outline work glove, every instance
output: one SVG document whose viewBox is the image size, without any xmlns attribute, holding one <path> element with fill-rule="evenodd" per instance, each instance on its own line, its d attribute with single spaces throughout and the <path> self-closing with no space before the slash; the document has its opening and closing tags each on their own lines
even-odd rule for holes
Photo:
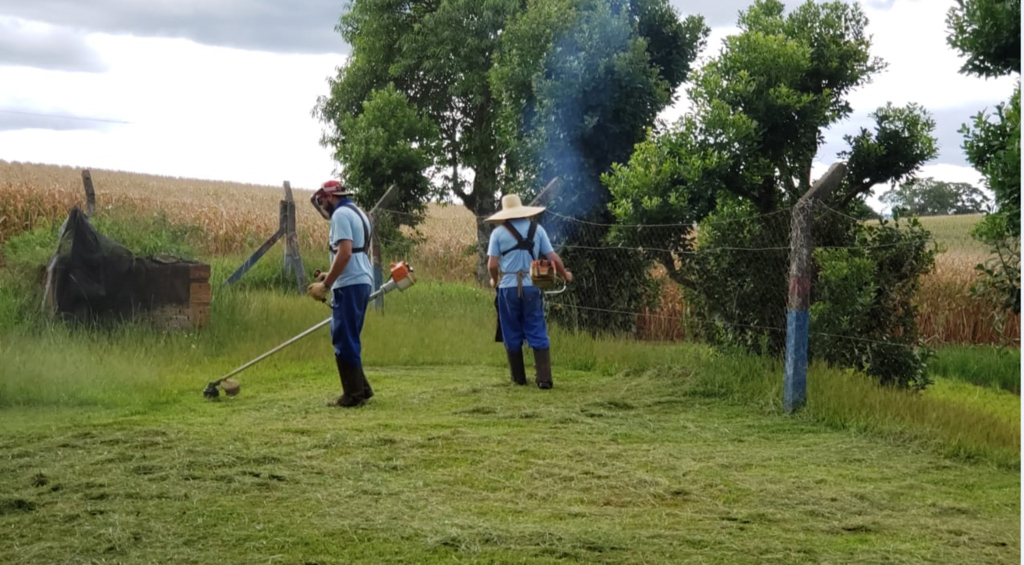
<svg viewBox="0 0 1024 565">
<path fill-rule="evenodd" d="M 317 301 L 325 302 L 330 289 L 322 282 L 318 281 L 310 285 L 307 289 L 307 294 Z"/>
</svg>

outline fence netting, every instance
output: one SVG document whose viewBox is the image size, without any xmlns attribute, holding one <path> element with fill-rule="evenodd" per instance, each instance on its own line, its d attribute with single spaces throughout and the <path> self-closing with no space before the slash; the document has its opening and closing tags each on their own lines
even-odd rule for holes
<svg viewBox="0 0 1024 565">
<path fill-rule="evenodd" d="M 792 207 L 759 214 L 740 206 L 724 207 L 698 225 L 685 223 L 641 225 L 595 223 L 548 211 L 539 218 L 555 248 L 575 277 L 563 293 L 546 297 L 549 318 L 562 326 L 581 331 L 620 334 L 651 341 L 730 341 L 755 349 L 779 351 L 785 342 Z M 818 201 L 812 206 L 815 277 L 812 288 L 812 315 L 843 317 L 844 312 L 893 317 L 893 321 L 874 325 L 897 335 L 909 316 L 915 321 L 920 343 L 931 345 L 958 343 L 1020 345 L 1020 316 L 1002 307 L 994 297 L 978 292 L 979 266 L 996 264 L 1002 260 L 961 226 L 972 219 L 953 216 L 921 225 L 909 219 L 883 222 L 855 218 Z M 404 227 L 402 213 L 386 210 L 380 217 L 385 259 L 409 258 L 426 280 L 477 283 L 477 218 L 454 207 L 430 214 L 415 228 Z M 860 331 L 865 325 L 853 322 L 812 326 L 812 339 L 879 342 L 904 348 L 919 340 L 896 340 Z M 880 301 L 877 313 L 854 303 L 869 300 L 882 287 L 894 287 L 900 296 L 912 298 L 910 305 Z"/>
</svg>

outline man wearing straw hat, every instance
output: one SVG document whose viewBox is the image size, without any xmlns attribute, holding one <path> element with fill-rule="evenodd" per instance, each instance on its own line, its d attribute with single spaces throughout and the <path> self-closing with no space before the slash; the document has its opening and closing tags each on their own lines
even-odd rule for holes
<svg viewBox="0 0 1024 565">
<path fill-rule="evenodd" d="M 519 196 L 513 194 L 502 197 L 502 210 L 486 219 L 488 223 L 502 224 L 493 230 L 489 241 L 488 262 L 491 286 L 496 287 L 500 328 L 510 367 L 512 381 L 519 385 L 526 385 L 526 378 L 523 351 L 524 340 L 534 351 L 537 387 L 549 390 L 553 385 L 551 372 L 550 347 L 542 304 L 543 292 L 530 282 L 530 263 L 540 258 L 549 261 L 566 282 L 572 282 L 572 274 L 566 270 L 560 257 L 555 252 L 543 227 L 539 225 L 537 218 L 546 208 L 524 206 Z"/>
</svg>

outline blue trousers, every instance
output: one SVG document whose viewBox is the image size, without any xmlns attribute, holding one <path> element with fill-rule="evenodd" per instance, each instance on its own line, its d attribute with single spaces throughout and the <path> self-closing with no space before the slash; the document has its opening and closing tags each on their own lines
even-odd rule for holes
<svg viewBox="0 0 1024 565">
<path fill-rule="evenodd" d="M 521 298 L 518 288 L 498 288 L 498 301 L 499 321 L 502 331 L 504 344 L 507 351 L 514 352 L 522 350 L 524 341 L 529 343 L 530 347 L 536 350 L 549 349 L 550 345 L 547 332 L 543 309 L 542 290 L 532 286 L 523 286 Z"/>
<path fill-rule="evenodd" d="M 333 290 L 331 334 L 335 355 L 342 361 L 348 364 L 361 366 L 361 348 L 360 335 L 362 330 L 371 289 L 370 285 L 363 284 L 342 287 Z"/>
</svg>

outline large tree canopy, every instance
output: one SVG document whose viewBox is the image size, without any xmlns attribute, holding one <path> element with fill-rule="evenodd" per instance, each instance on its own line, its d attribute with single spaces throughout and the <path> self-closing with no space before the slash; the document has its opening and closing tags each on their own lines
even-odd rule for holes
<svg viewBox="0 0 1024 565">
<path fill-rule="evenodd" d="M 615 161 L 624 161 L 659 111 L 670 102 L 673 89 L 684 79 L 707 31 L 699 17 L 681 22 L 666 0 L 362 0 L 350 4 L 337 29 L 352 46 L 352 55 L 330 82 L 331 93 L 319 99 L 314 113 L 326 126 L 321 143 L 336 149 L 344 167 L 347 151 L 339 148 L 356 142 L 349 126 L 375 92 L 391 87 L 432 123 L 437 133 L 433 180 L 442 193 L 457 197 L 479 218 L 494 212 L 499 194 L 512 191 L 528 192 L 561 175 L 571 194 L 585 195 L 602 190 L 597 179 Z M 485 277 L 484 261 L 489 227 L 478 220 L 478 276 Z M 593 201 L 594 209 L 605 210 L 606 199 Z"/>
<path fill-rule="evenodd" d="M 488 79 L 495 55 L 500 48 L 502 33 L 512 18 L 525 10 L 526 0 L 361 0 L 349 4 L 336 29 L 352 47 L 351 56 L 330 81 L 330 95 L 319 98 L 314 114 L 326 125 L 321 143 L 336 148 L 355 142 L 345 127 L 346 119 L 364 112 L 364 103 L 377 91 L 392 85 L 414 108 L 431 122 L 437 134 L 435 167 L 442 172 L 433 178 L 441 193 L 458 197 L 478 218 L 495 211 L 499 168 L 503 158 L 497 142 L 496 121 L 498 110 Z M 478 277 L 485 277 L 484 259 L 488 228 L 478 220 Z"/>
<path fill-rule="evenodd" d="M 608 229 L 602 225 L 614 221 L 608 209 L 610 194 L 599 178 L 615 163 L 625 163 L 661 110 L 671 103 L 674 90 L 686 77 L 709 31 L 699 16 L 681 20 L 666 0 L 536 0 L 508 31 L 492 77 L 502 104 L 502 140 L 508 150 L 507 188 L 527 193 L 557 177 L 563 181 L 561 189 L 545 202 L 550 211 L 544 224 L 557 242 L 569 244 L 562 255 L 573 268 L 575 283 L 561 299 L 564 305 L 585 302 L 586 308 L 557 311 L 556 316 L 571 314 L 573 324 L 592 329 L 631 329 L 632 319 L 601 313 L 609 310 L 638 311 L 645 289 L 628 275 L 636 271 L 625 257 L 609 263 L 608 254 L 596 250 Z M 586 220 L 587 224 L 559 220 L 563 216 Z"/>
</svg>

